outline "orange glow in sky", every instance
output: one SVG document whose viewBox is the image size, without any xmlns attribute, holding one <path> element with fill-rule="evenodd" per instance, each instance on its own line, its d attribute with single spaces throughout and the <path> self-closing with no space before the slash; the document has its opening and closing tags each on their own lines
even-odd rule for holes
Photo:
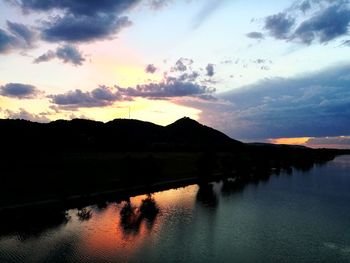
<svg viewBox="0 0 350 263">
<path fill-rule="evenodd" d="M 298 145 L 302 145 L 306 143 L 312 137 L 298 137 L 296 138 L 283 138 L 271 139 L 267 140 L 271 143 L 276 144 L 283 144 Z"/>
</svg>

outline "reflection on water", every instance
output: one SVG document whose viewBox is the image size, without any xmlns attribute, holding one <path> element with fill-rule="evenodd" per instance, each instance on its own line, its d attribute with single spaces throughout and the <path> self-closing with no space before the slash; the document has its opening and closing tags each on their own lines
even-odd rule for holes
<svg viewBox="0 0 350 263">
<path fill-rule="evenodd" d="M 120 211 L 120 223 L 125 233 L 130 233 L 135 234 L 139 233 L 140 228 L 141 224 L 145 221 L 145 223 L 149 230 L 151 230 L 157 215 L 159 211 L 159 209 L 154 199 L 151 195 L 147 195 L 147 197 L 141 201 L 141 205 L 139 207 L 133 206 L 130 200 L 126 201 L 124 205 Z"/>
<path fill-rule="evenodd" d="M 129 198 L 125 201 L 108 203 L 104 202 L 86 207 L 65 211 L 59 208 L 47 210 L 33 210 L 23 211 L 22 215 L 0 215 L 0 262 L 54 262 L 58 261 L 77 262 L 257 262 L 331 262 L 336 258 L 338 262 L 350 262 L 350 234 L 348 230 L 350 219 L 350 173 L 350 156 L 342 156 L 329 163 L 308 170 L 304 167 L 291 171 L 276 171 L 276 174 L 263 176 L 264 180 L 257 181 L 253 176 L 249 182 L 240 178 L 223 180 L 222 182 L 197 185 Z"/>
<path fill-rule="evenodd" d="M 92 210 L 85 207 L 85 208 L 80 209 L 77 213 L 78 214 L 76 214 L 79 219 L 79 220 L 84 221 L 89 220 L 92 216 Z"/>
<path fill-rule="evenodd" d="M 218 204 L 218 200 L 216 192 L 215 193 L 213 184 L 209 183 L 205 184 L 201 184 L 199 187 L 196 198 L 197 201 L 205 205 L 205 206 L 215 208 Z"/>
</svg>

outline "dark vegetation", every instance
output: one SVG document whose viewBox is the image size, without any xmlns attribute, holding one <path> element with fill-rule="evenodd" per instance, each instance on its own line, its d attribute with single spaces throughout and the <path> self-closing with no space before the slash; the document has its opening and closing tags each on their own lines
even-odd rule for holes
<svg viewBox="0 0 350 263">
<path fill-rule="evenodd" d="M 146 122 L 134 120 L 120 119 L 106 123 L 77 119 L 70 121 L 59 120 L 46 124 L 42 124 L 21 120 L 0 120 L 1 145 L 0 162 L 1 167 L 0 182 L 0 208 L 46 200 L 67 202 L 75 198 L 96 198 L 104 193 L 114 193 L 122 191 L 124 195 L 133 191 L 150 192 L 158 187 L 171 187 L 177 184 L 192 182 L 203 182 L 222 179 L 235 178 L 235 185 L 266 178 L 273 172 L 278 173 L 282 170 L 291 171 L 292 167 L 303 170 L 309 169 L 316 163 L 324 163 L 339 154 L 350 153 L 346 151 L 323 149 L 313 149 L 297 146 L 262 144 L 245 144 L 232 139 L 220 132 L 188 118 L 183 118 L 165 127 Z M 80 211 L 78 216 L 83 220 L 90 218 L 90 211 Z M 148 214 L 146 209 L 143 214 Z"/>
</svg>

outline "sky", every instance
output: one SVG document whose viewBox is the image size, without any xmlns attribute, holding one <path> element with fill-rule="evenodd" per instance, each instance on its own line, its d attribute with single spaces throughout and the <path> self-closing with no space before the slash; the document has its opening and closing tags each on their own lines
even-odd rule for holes
<svg viewBox="0 0 350 263">
<path fill-rule="evenodd" d="M 248 142 L 263 142 L 297 144 L 313 147 L 327 147 L 350 148 L 350 0 L 249 0 L 16 0 L 0 0 L 0 117 L 45 122 L 61 119 L 86 118 L 105 122 L 117 118 L 131 118 L 167 125 L 182 117 L 187 116 L 226 133 L 233 138 Z"/>
</svg>

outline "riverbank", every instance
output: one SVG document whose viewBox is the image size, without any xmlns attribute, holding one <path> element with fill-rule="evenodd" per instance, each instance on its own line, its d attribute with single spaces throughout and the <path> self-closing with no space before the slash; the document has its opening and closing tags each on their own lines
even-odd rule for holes
<svg viewBox="0 0 350 263">
<path fill-rule="evenodd" d="M 17 204 L 8 205 L 4 205 L 0 207 L 0 213 L 13 211 L 22 209 L 24 210 L 34 208 L 43 208 L 49 206 L 59 207 L 63 207 L 69 209 L 75 207 L 80 207 L 89 205 L 93 203 L 99 203 L 102 199 L 104 202 L 113 201 L 121 201 L 133 196 L 153 193 L 154 192 L 162 191 L 174 188 L 178 188 L 187 186 L 193 184 L 201 183 L 201 179 L 197 177 L 190 177 L 181 179 L 168 181 L 164 182 L 158 182 L 151 185 L 141 185 L 124 188 L 117 188 L 112 190 L 108 190 L 99 192 L 94 192 L 87 194 L 78 194 L 63 198 L 54 198 L 29 202 L 25 202 Z M 214 176 L 212 179 L 214 180 Z"/>
<path fill-rule="evenodd" d="M 4 169 L 2 189 L 0 196 L 0 211 L 16 211 L 47 207 L 69 208 L 76 207 L 81 207 L 95 203 L 101 203 L 109 201 L 118 201 L 126 199 L 133 195 L 140 195 L 198 183 L 220 180 L 226 178 L 235 178 L 238 183 L 242 184 L 246 182 L 264 180 L 269 177 L 271 173 L 278 173 L 282 170 L 290 172 L 293 167 L 303 170 L 311 169 L 315 163 L 322 163 L 332 159 L 337 155 L 333 153 L 311 150 L 287 148 L 291 153 L 287 152 L 286 157 L 279 153 L 285 153 L 284 149 L 275 148 L 268 154 L 255 150 L 251 152 L 247 151 L 239 154 L 230 152 L 165 152 L 109 153 L 72 153 L 52 156 L 48 155 L 30 156 L 11 160 L 21 164 L 14 173 L 11 165 Z M 9 173 L 6 178 L 6 171 Z"/>
</svg>

